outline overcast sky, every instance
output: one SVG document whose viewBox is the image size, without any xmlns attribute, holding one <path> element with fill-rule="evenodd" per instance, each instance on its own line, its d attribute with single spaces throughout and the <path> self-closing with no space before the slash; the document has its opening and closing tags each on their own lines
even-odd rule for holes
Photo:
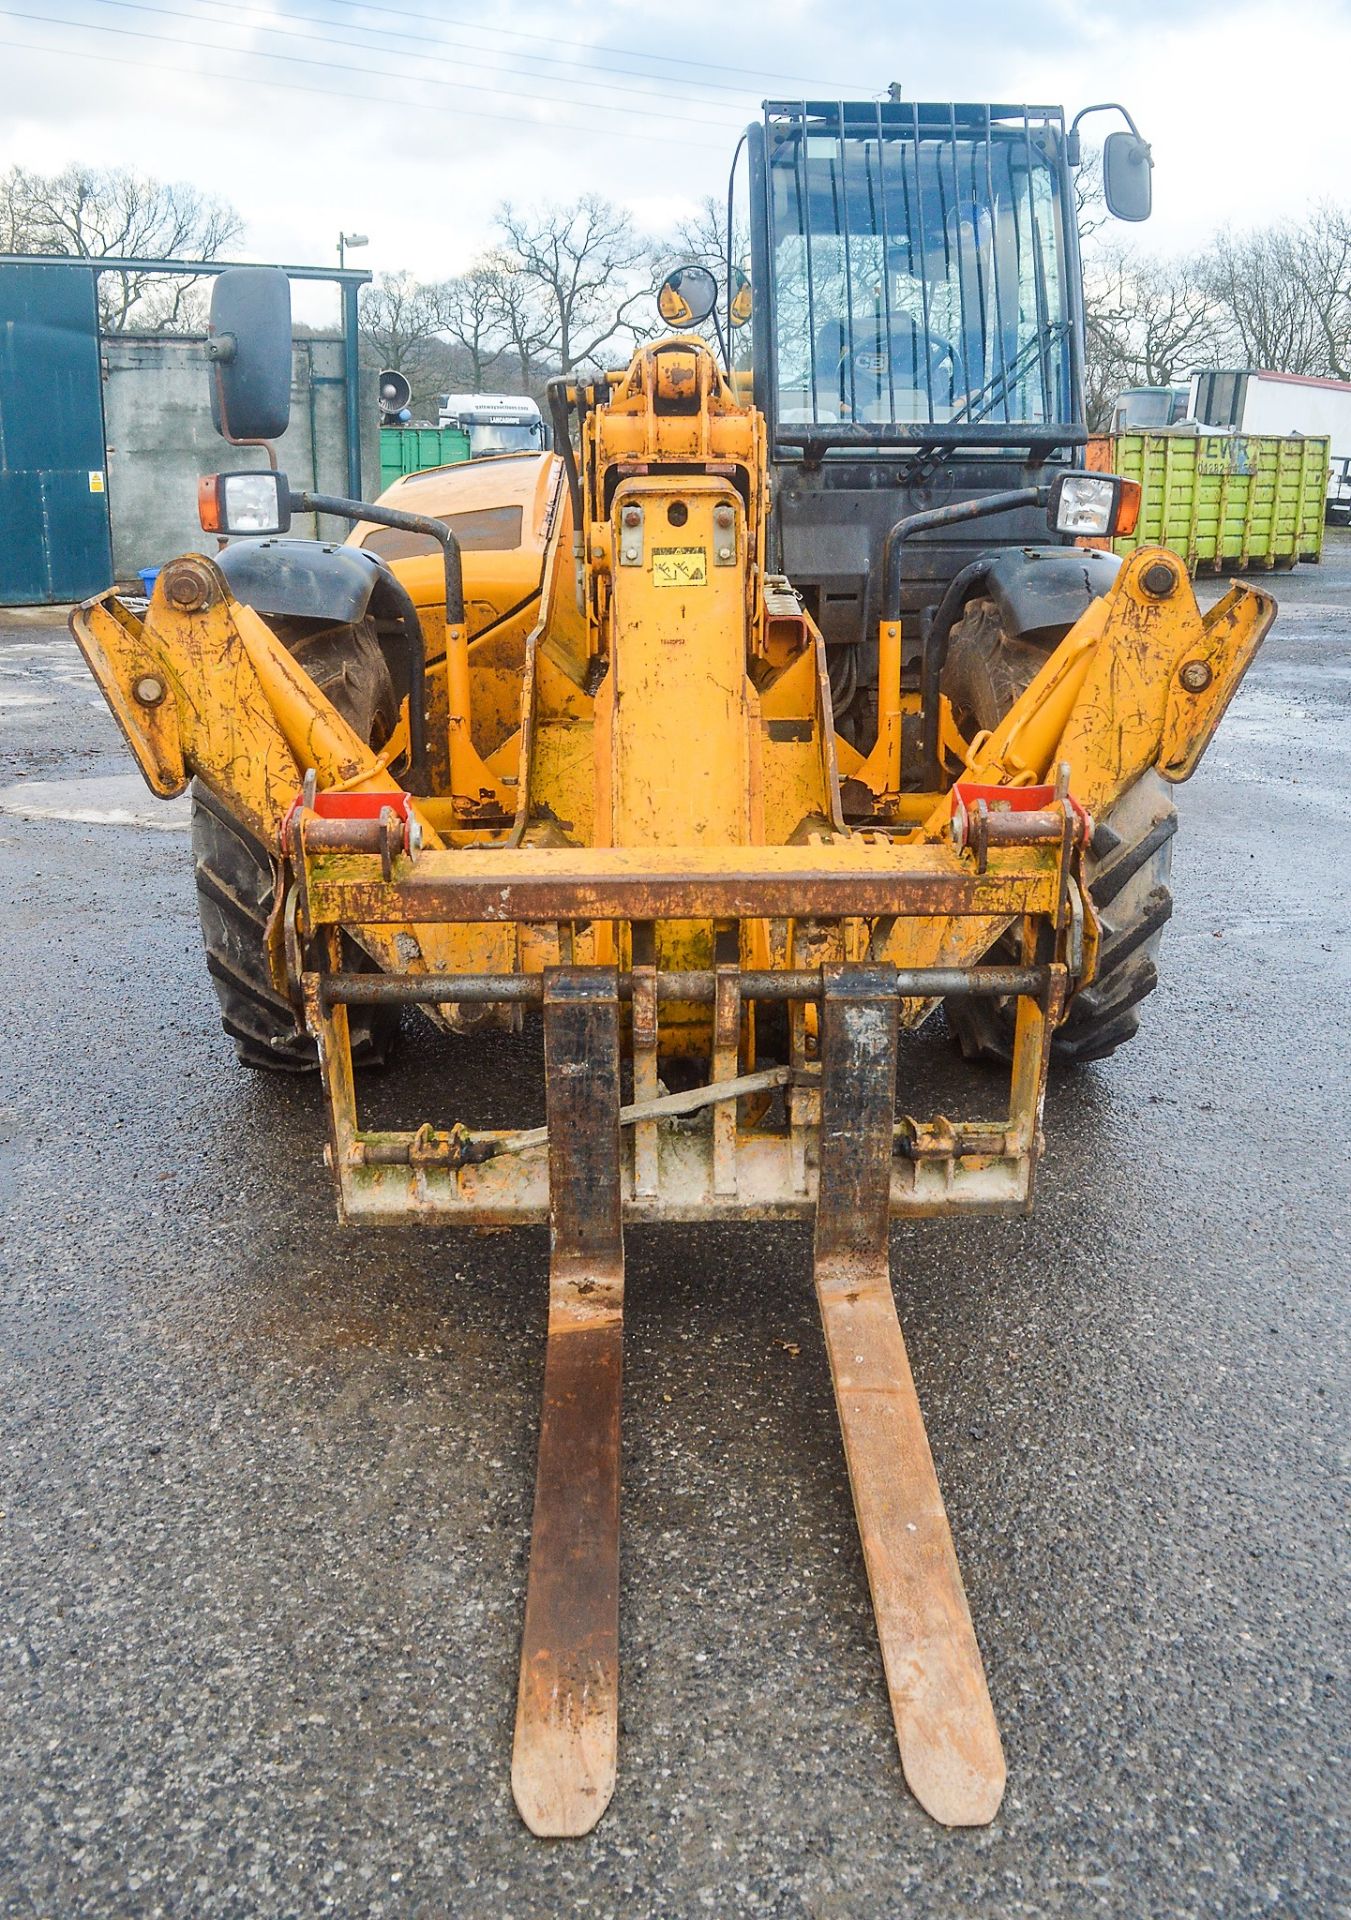
<svg viewBox="0 0 1351 1920">
<path fill-rule="evenodd" d="M 498 200 L 569 199 L 593 189 L 627 204 L 641 224 L 659 231 L 706 192 L 723 192 L 736 135 L 766 96 L 873 97 L 898 80 L 908 98 L 1025 101 L 1078 107 L 1101 98 L 1124 100 L 1155 149 L 1155 217 L 1136 243 L 1166 252 L 1200 242 L 1219 225 L 1265 222 L 1324 198 L 1351 201 L 1351 0 L 1132 0 L 923 0 L 797 0 L 733 7 L 724 0 L 557 0 L 553 5 L 465 0 L 0 0 L 5 111 L 0 123 L 0 162 L 51 171 L 76 160 L 184 179 L 234 202 L 247 222 L 247 257 L 296 263 L 333 261 L 340 227 L 371 236 L 352 263 L 439 278 L 464 266 L 485 239 Z"/>
</svg>

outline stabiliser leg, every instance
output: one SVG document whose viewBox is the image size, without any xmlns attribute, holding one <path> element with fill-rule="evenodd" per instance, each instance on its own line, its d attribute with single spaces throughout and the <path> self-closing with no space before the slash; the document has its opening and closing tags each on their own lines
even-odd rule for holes
<svg viewBox="0 0 1351 1920">
<path fill-rule="evenodd" d="M 815 1278 L 848 1467 L 904 1773 L 918 1801 L 934 1818 L 952 1826 L 985 1824 L 999 1808 L 1006 1778 L 1002 1748 L 891 1289 L 888 1250 L 898 1011 L 890 969 L 858 966 L 826 969 L 822 1030 L 822 1098 Z"/>
<path fill-rule="evenodd" d="M 623 1263 L 619 1142 L 619 1028 L 617 978 L 611 970 L 559 968 L 545 974 L 544 1017 L 550 1192 L 551 1257 L 548 1332 L 536 1488 L 512 1767 L 512 1789 L 520 1814 L 531 1831 L 545 1837 L 581 1836 L 594 1826 L 610 1801 L 616 1778 L 618 1727 L 618 1580 Z"/>
</svg>

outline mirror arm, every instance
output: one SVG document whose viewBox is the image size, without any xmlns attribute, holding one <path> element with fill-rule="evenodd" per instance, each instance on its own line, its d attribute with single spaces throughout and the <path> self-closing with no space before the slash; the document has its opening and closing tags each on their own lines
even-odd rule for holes
<svg viewBox="0 0 1351 1920">
<path fill-rule="evenodd" d="M 549 380 L 546 391 L 554 439 L 554 450 L 563 462 L 573 513 L 574 545 L 585 537 L 581 481 L 576 455 L 571 439 L 571 407 L 568 397 L 569 377 L 563 376 Z"/>
<path fill-rule="evenodd" d="M 229 351 L 215 353 L 211 352 L 212 340 L 207 342 L 207 355 L 212 364 L 212 377 L 215 383 L 217 404 L 222 430 L 221 437 L 234 446 L 260 446 L 266 453 L 270 469 L 274 472 L 278 471 L 276 452 L 272 442 L 257 438 L 238 438 L 230 431 L 225 401 L 224 386 L 221 369 L 223 364 L 234 357 L 234 335 L 221 336 L 222 341 L 229 341 Z"/>
<path fill-rule="evenodd" d="M 716 305 L 710 315 L 718 349 L 721 355 L 725 371 L 730 382 L 732 370 L 730 356 L 717 311 Z"/>
<path fill-rule="evenodd" d="M 1067 136 L 1073 141 L 1081 121 L 1091 114 L 1106 111 L 1120 112 L 1131 132 L 1138 139 L 1142 137 L 1136 124 L 1128 109 L 1120 102 L 1101 102 L 1084 107 L 1073 117 Z"/>
<path fill-rule="evenodd" d="M 882 622 L 901 626 L 905 543 L 916 535 L 1027 506 L 1047 504 L 1050 488 L 1044 485 L 999 492 L 904 516 L 891 527 L 884 541 L 882 567 Z M 962 596 L 990 565 L 989 555 L 971 561 L 950 583 L 922 640 L 921 685 L 921 760 L 935 789 L 942 786 L 939 695 L 942 669 L 946 659 L 948 638 L 960 610 Z"/>
<path fill-rule="evenodd" d="M 725 286 L 727 343 L 722 347 L 730 383 L 732 370 L 729 348 L 734 332 L 732 317 L 733 297 L 732 287 L 734 243 L 733 239 L 734 197 L 737 164 L 748 137 L 744 130 L 734 151 L 728 181 L 725 240 Z"/>
<path fill-rule="evenodd" d="M 1082 152 L 1079 125 L 1088 115 L 1104 111 L 1116 111 L 1122 115 L 1133 135 L 1138 139 L 1142 138 L 1131 114 L 1123 104 L 1115 102 L 1103 102 L 1084 107 L 1074 116 L 1066 135 L 1066 160 L 1069 167 L 1077 169 L 1081 162 Z"/>
</svg>

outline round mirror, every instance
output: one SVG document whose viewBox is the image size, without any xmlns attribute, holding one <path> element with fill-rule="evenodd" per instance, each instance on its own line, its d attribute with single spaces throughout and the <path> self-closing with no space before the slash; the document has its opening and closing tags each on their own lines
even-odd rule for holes
<svg viewBox="0 0 1351 1920">
<path fill-rule="evenodd" d="M 733 328 L 741 328 L 751 319 L 753 307 L 753 293 L 750 279 L 739 267 L 733 267 L 731 271 L 731 282 L 732 298 L 730 308 L 730 321 Z"/>
<path fill-rule="evenodd" d="M 673 327 L 684 328 L 696 326 L 709 317 L 717 303 L 717 283 L 711 270 L 699 265 L 686 265 L 675 269 L 665 277 L 658 291 L 657 304 L 661 319 Z"/>
</svg>

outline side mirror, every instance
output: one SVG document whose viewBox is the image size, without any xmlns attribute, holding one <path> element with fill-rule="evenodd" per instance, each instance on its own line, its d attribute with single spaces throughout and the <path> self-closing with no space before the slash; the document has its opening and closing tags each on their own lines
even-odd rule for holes
<svg viewBox="0 0 1351 1920">
<path fill-rule="evenodd" d="M 732 296 L 730 308 L 730 321 L 733 328 L 739 329 L 751 320 L 753 309 L 753 291 L 751 281 L 742 269 L 735 266 L 732 270 Z"/>
<path fill-rule="evenodd" d="M 228 536 L 277 534 L 289 530 L 292 498 L 286 474 L 267 469 L 204 476 L 198 484 L 199 523 L 204 531 Z"/>
<path fill-rule="evenodd" d="M 674 269 L 662 282 L 657 295 L 657 305 L 660 316 L 668 325 L 680 328 L 695 326 L 707 319 L 717 305 L 718 291 L 716 279 L 708 268 L 698 265 L 688 265 Z"/>
<path fill-rule="evenodd" d="M 285 432 L 289 421 L 292 368 L 292 343 L 289 280 L 279 268 L 247 267 L 227 270 L 216 279 L 212 295 L 206 355 L 211 365 L 211 400 L 213 424 L 220 435 L 233 442 L 277 439 Z"/>
<path fill-rule="evenodd" d="M 1116 218 L 1133 222 L 1145 221 L 1150 215 L 1152 204 L 1152 158 L 1149 143 L 1133 132 L 1119 130 L 1107 135 L 1103 147 L 1103 190 L 1108 209 Z"/>
</svg>

